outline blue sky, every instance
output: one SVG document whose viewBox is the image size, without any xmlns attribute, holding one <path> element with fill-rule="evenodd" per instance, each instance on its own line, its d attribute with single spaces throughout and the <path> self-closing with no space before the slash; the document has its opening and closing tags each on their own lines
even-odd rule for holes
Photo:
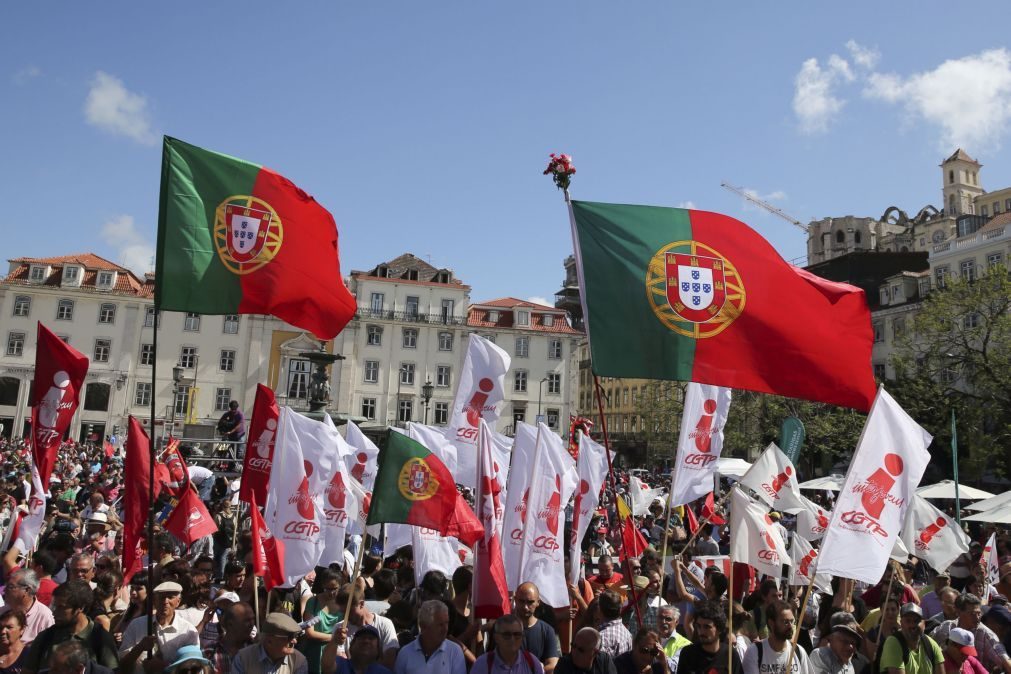
<svg viewBox="0 0 1011 674">
<path fill-rule="evenodd" d="M 428 2 L 15 3 L 8 6 L 0 28 L 0 250 L 4 257 L 56 255 L 90 250 L 143 271 L 153 253 L 162 133 L 269 166 L 292 179 L 333 212 L 340 228 L 342 267 L 346 273 L 408 251 L 454 269 L 478 301 L 504 296 L 551 298 L 559 287 L 571 241 L 561 196 L 541 172 L 551 151 L 568 152 L 577 164 L 573 197 L 591 200 L 691 206 L 738 216 L 762 232 L 788 260 L 805 253 L 804 233 L 720 188 L 723 180 L 751 189 L 802 221 L 832 215 L 878 216 L 893 203 L 913 213 L 928 202 L 940 205 L 940 161 L 959 144 L 984 164 L 980 182 L 989 190 L 1011 185 L 1010 163 L 1002 149 L 1011 115 L 1011 54 L 1006 49 L 1005 2 L 976 2 L 953 15 L 949 3 L 671 2 Z"/>
</svg>

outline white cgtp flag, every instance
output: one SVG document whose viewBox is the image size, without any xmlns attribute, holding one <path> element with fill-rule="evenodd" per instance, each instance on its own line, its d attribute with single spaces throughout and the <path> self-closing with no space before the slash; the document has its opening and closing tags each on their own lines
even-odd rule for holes
<svg viewBox="0 0 1011 674">
<path fill-rule="evenodd" d="M 522 537 L 526 519 L 528 492 L 537 443 L 537 427 L 519 421 L 516 425 L 516 429 L 511 456 L 511 464 L 507 486 L 503 519 L 503 558 L 506 572 L 507 584 L 510 591 L 514 591 L 519 584 L 519 575 Z"/>
<path fill-rule="evenodd" d="M 45 519 L 46 503 L 46 494 L 42 487 L 41 478 L 34 460 L 30 460 L 32 487 L 28 501 L 28 511 L 21 519 L 14 545 L 24 554 L 34 550 Z M 17 522 L 18 513 L 16 509 L 13 514 L 10 526 L 14 527 Z"/>
<path fill-rule="evenodd" d="M 817 565 L 818 551 L 813 548 L 809 542 L 802 538 L 795 536 L 790 549 L 790 558 L 792 562 L 790 574 L 790 584 L 796 586 L 809 584 L 814 573 L 814 585 L 816 589 L 826 593 L 831 593 L 831 576 L 826 574 L 817 572 Z"/>
<path fill-rule="evenodd" d="M 713 491 L 713 483 L 717 460 L 722 450 L 723 442 L 723 431 L 731 400 L 731 392 L 729 388 L 691 382 L 687 387 L 678 446 L 673 471 L 671 502 L 672 507 L 689 503 Z"/>
<path fill-rule="evenodd" d="M 349 420 L 346 427 L 346 442 L 350 449 L 350 455 L 346 457 L 346 464 L 351 474 L 362 486 L 368 494 L 372 491 L 378 468 L 377 464 L 379 449 L 360 429 L 356 424 Z"/>
<path fill-rule="evenodd" d="M 457 481 L 464 486 L 475 488 L 477 477 L 477 453 L 476 446 L 479 420 L 483 418 L 493 430 L 500 415 L 500 404 L 505 398 L 504 389 L 505 377 L 511 362 L 510 356 L 502 348 L 473 333 L 469 338 L 467 354 L 463 364 L 449 425 L 445 435 L 457 448 L 457 470 L 451 469 Z"/>
<path fill-rule="evenodd" d="M 456 445 L 447 438 L 444 429 L 409 421 L 406 428 L 406 434 L 413 440 L 418 442 L 431 451 L 442 461 L 458 483 L 460 478 L 459 473 L 458 453 Z"/>
<path fill-rule="evenodd" d="M 922 559 L 935 569 L 944 571 L 960 555 L 969 551 L 969 538 L 950 517 L 918 495 L 914 494 L 911 505 L 907 511 L 905 520 L 900 534 L 900 538 L 910 553 Z"/>
<path fill-rule="evenodd" d="M 349 525 L 357 520 L 359 505 L 349 486 L 351 478 L 345 460 L 352 450 L 338 431 L 329 415 L 325 415 L 321 423 L 298 414 L 294 420 L 296 430 L 301 435 L 303 456 L 307 467 L 314 466 L 310 479 L 310 490 L 315 486 L 313 478 L 318 476 L 319 483 L 325 484 L 322 488 L 322 520 L 324 548 L 320 559 L 323 564 L 343 560 L 346 536 Z"/>
<path fill-rule="evenodd" d="M 810 542 L 816 541 L 822 538 L 829 524 L 832 512 L 811 501 L 805 497 L 801 496 L 805 508 L 797 512 L 796 535 Z"/>
<path fill-rule="evenodd" d="M 990 585 L 997 585 L 1000 581 L 999 570 L 1000 566 L 998 552 L 996 545 L 996 532 L 992 533 L 985 546 L 981 558 L 981 562 L 984 566 L 985 582 Z"/>
<path fill-rule="evenodd" d="M 629 480 L 629 488 L 628 492 L 630 496 L 632 512 L 634 516 L 641 516 L 649 513 L 649 508 L 656 499 L 663 499 L 664 490 L 661 488 L 651 488 L 633 475 Z"/>
<path fill-rule="evenodd" d="M 771 443 L 741 479 L 740 482 L 754 491 L 758 497 L 774 510 L 795 512 L 808 509 L 799 489 L 795 468 L 789 458 L 775 443 Z"/>
<path fill-rule="evenodd" d="M 411 543 L 414 553 L 414 568 L 416 585 L 420 585 L 427 571 L 436 570 L 443 572 L 447 577 L 451 578 L 456 569 L 462 565 L 460 554 L 460 544 L 456 538 L 444 537 L 436 530 L 414 526 L 410 526 L 411 534 Z"/>
<path fill-rule="evenodd" d="M 879 581 L 886 566 L 915 491 L 930 458 L 927 448 L 933 438 L 905 412 L 883 388 L 879 388 L 838 498 L 821 547 L 820 572 L 874 584 Z"/>
<path fill-rule="evenodd" d="M 323 515 L 323 491 L 328 484 L 320 484 L 319 471 L 304 458 L 303 443 L 310 446 L 320 440 L 309 433 L 300 433 L 298 429 L 303 426 L 303 421 L 324 428 L 322 423 L 313 421 L 294 412 L 289 407 L 281 407 L 278 423 L 278 433 L 275 445 L 275 457 L 283 457 L 284 461 L 275 461 L 268 484 L 264 519 L 270 531 L 284 543 L 284 567 L 286 586 L 293 587 L 300 579 L 313 570 L 319 561 L 325 545 L 322 529 Z"/>
<path fill-rule="evenodd" d="M 412 545 L 412 525 L 402 524 L 387 523 L 385 527 L 384 556 L 391 556 L 398 550 L 403 547 Z"/>
<path fill-rule="evenodd" d="M 762 573 L 779 578 L 782 571 L 782 565 L 792 563 L 785 544 L 776 526 L 768 515 L 768 508 L 762 503 L 754 501 L 739 488 L 733 487 L 731 493 L 730 523 L 731 527 L 730 556 L 732 560 L 749 564 Z"/>
<path fill-rule="evenodd" d="M 577 464 L 578 485 L 575 491 L 571 535 L 569 543 L 570 561 L 568 573 L 568 582 L 575 584 L 579 577 L 582 560 L 581 543 L 599 503 L 599 496 L 608 472 L 608 464 L 605 447 L 595 442 L 586 433 L 580 433 L 579 452 Z"/>
<path fill-rule="evenodd" d="M 410 422 L 407 426 L 407 435 L 435 453 L 447 467 L 453 476 L 456 483 L 476 489 L 476 480 L 468 480 L 470 467 L 462 464 L 458 457 L 474 456 L 474 470 L 477 470 L 476 455 L 476 446 L 454 438 L 455 430 Z M 513 439 L 493 431 L 491 435 L 492 443 L 493 465 L 496 476 L 502 488 L 506 487 L 510 456 Z M 470 461 L 466 458 L 464 464 Z"/>
<path fill-rule="evenodd" d="M 537 442 L 528 491 L 526 523 L 521 534 L 521 549 L 518 579 L 520 583 L 532 582 L 539 588 L 541 601 L 549 606 L 557 608 L 567 606 L 570 601 L 565 577 L 564 554 L 564 510 L 577 484 L 576 464 L 561 439 L 542 422 L 538 427 Z"/>
</svg>

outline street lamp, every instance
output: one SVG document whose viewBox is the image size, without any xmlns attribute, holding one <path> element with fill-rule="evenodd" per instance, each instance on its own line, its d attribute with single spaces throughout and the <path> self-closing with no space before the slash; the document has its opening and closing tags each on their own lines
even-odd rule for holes
<svg viewBox="0 0 1011 674">
<path fill-rule="evenodd" d="M 427 425 L 428 419 L 429 404 L 434 391 L 434 387 L 431 381 L 429 379 L 421 388 L 422 396 L 425 408 L 424 413 L 424 424 Z"/>
<path fill-rule="evenodd" d="M 543 420 L 542 409 L 543 387 L 544 383 L 548 381 L 548 377 L 546 376 L 540 380 L 539 385 L 538 411 L 537 416 L 537 423 L 541 423 Z"/>
</svg>

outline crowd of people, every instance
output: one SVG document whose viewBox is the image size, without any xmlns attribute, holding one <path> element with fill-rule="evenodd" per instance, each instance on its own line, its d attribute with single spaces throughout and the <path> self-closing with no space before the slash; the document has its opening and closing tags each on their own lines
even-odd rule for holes
<svg viewBox="0 0 1011 674">
<path fill-rule="evenodd" d="M 992 531 L 974 530 L 972 548 L 947 569 L 932 569 L 915 558 L 890 563 L 878 584 L 867 587 L 846 578 L 832 578 L 830 592 L 809 592 L 772 577 L 760 577 L 747 564 L 720 565 L 729 541 L 727 523 L 678 508 L 668 512 L 661 498 L 634 521 L 649 547 L 638 557 L 625 556 L 614 524 L 616 500 L 628 486 L 628 473 L 618 472 L 619 490 L 606 489 L 598 515 L 582 542 L 586 575 L 568 586 L 569 605 L 547 607 L 536 584 L 523 583 L 512 592 L 512 612 L 491 622 L 474 619 L 471 600 L 472 568 L 464 564 L 450 574 L 434 569 L 415 569 L 411 547 L 387 552 L 367 538 L 359 576 L 343 558 L 306 576 L 294 587 L 265 590 L 252 571 L 249 521 L 237 499 L 238 482 L 199 465 L 190 465 L 190 483 L 212 512 L 219 531 L 187 547 L 159 527 L 151 540 L 144 568 L 123 583 L 120 497 L 124 486 L 122 458 L 102 445 L 67 443 L 60 450 L 50 489 L 46 520 L 36 548 L 25 556 L 6 539 L 2 560 L 3 606 L 0 610 L 0 674 L 107 674 L 212 674 L 466 674 L 787 674 L 1011 674 L 1011 614 L 1011 542 L 1004 531 L 998 538 L 1000 582 L 988 586 L 980 570 L 981 543 Z M 30 494 L 29 451 L 22 442 L 3 443 L 2 530 L 9 533 Z M 795 523 L 785 515 L 777 523 L 787 534 Z"/>
</svg>

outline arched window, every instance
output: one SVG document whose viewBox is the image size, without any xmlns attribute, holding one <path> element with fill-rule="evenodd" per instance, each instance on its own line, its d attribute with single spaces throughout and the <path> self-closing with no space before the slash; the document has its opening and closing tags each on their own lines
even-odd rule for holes
<svg viewBox="0 0 1011 674">
<path fill-rule="evenodd" d="M 950 194 L 949 197 L 949 201 L 948 205 L 949 215 L 955 215 L 955 194 Z"/>
<path fill-rule="evenodd" d="M 844 243 L 845 239 L 845 235 L 843 231 L 841 230 L 840 230 L 836 232 L 836 236 L 835 238 L 837 243 Z"/>
<path fill-rule="evenodd" d="M 861 232 L 859 231 L 855 231 L 854 236 L 854 243 L 856 244 L 860 244 L 861 242 Z"/>
</svg>

